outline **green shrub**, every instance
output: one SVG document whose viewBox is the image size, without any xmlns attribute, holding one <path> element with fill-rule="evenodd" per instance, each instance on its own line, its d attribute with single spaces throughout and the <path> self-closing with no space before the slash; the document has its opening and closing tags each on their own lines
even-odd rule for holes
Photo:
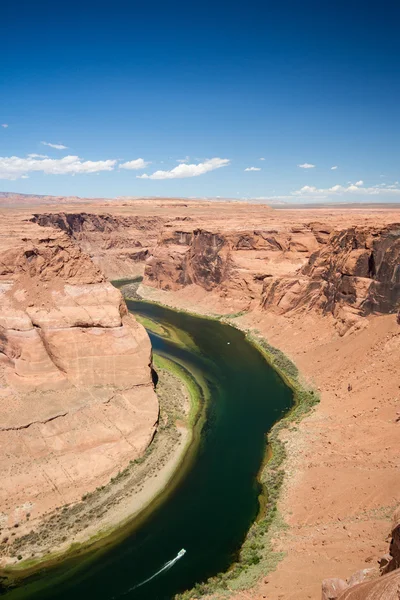
<svg viewBox="0 0 400 600">
<path fill-rule="evenodd" d="M 231 590 L 240 589 L 253 585 L 260 576 L 274 570 L 279 562 L 284 557 L 284 553 L 273 551 L 272 538 L 277 532 L 288 527 L 280 515 L 277 506 L 281 488 L 285 477 L 285 472 L 282 466 L 287 456 L 285 445 L 280 438 L 280 432 L 294 422 L 298 423 L 319 401 L 319 396 L 314 390 L 305 388 L 299 380 L 299 371 L 295 364 L 280 350 L 272 346 L 264 339 L 254 333 L 246 332 L 246 338 L 260 350 L 270 365 L 277 371 L 284 381 L 293 391 L 294 406 L 287 415 L 274 425 L 268 436 L 268 446 L 271 452 L 271 456 L 263 470 L 260 476 L 266 501 L 263 517 L 258 519 L 250 528 L 240 551 L 238 559 L 227 572 L 211 578 L 206 582 L 197 584 L 193 589 L 176 596 L 175 600 L 189 600 L 229 589 Z M 240 315 L 230 315 L 231 319 Z"/>
</svg>

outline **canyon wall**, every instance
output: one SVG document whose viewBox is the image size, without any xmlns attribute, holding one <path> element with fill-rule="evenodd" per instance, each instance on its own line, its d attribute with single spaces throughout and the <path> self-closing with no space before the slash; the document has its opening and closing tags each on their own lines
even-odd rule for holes
<svg viewBox="0 0 400 600">
<path fill-rule="evenodd" d="M 49 227 L 62 230 L 75 240 L 82 250 L 90 256 L 95 264 L 97 264 L 108 279 L 133 278 L 142 275 L 144 262 L 148 257 L 152 249 L 156 244 L 159 232 L 165 222 L 165 218 L 154 216 L 128 216 L 79 212 L 64 212 L 62 213 L 42 213 L 34 214 L 31 221 L 43 227 Z"/>
<path fill-rule="evenodd" d="M 142 455 L 153 438 L 158 419 L 158 403 L 152 382 L 150 341 L 144 329 L 128 312 L 121 294 L 106 279 L 101 271 L 66 233 L 3 217 L 0 245 L 0 475 L 2 482 L 0 493 L 0 528 L 3 535 L 24 522 L 28 515 L 32 520 L 57 507 L 80 499 L 82 495 L 105 483 L 132 460 Z"/>
<path fill-rule="evenodd" d="M 283 276 L 294 273 L 305 264 L 308 256 L 319 247 L 319 243 L 312 229 L 306 227 L 275 229 L 230 229 L 222 224 L 219 229 L 188 228 L 163 231 L 151 256 L 146 263 L 145 272 L 145 283 L 164 290 L 176 291 L 190 285 L 197 285 L 222 297 L 229 297 L 234 305 L 245 310 L 259 306 L 265 278 Z"/>
<path fill-rule="evenodd" d="M 344 333 L 352 327 L 362 327 L 363 318 L 372 312 L 389 313 L 397 311 L 400 305 L 400 223 L 382 227 L 350 227 L 338 231 L 322 223 L 309 223 L 303 226 L 290 226 L 280 231 L 269 229 L 234 231 L 209 231 L 200 229 L 164 231 L 145 266 L 145 284 L 161 289 L 176 291 L 190 285 L 195 285 L 230 301 L 233 308 L 244 310 L 260 307 L 264 310 L 281 314 L 301 312 L 312 309 L 331 313 L 337 321 L 340 333 Z"/>
<path fill-rule="evenodd" d="M 65 212 L 34 214 L 32 221 L 42 226 L 56 228 L 66 232 L 100 267 L 108 278 L 126 278 L 144 275 L 144 284 L 163 290 L 177 291 L 190 286 L 200 288 L 221 300 L 234 312 L 257 309 L 275 313 L 293 315 L 313 310 L 334 315 L 339 334 L 365 326 L 365 317 L 371 313 L 390 313 L 400 309 L 400 224 L 394 223 L 377 226 L 372 223 L 347 226 L 337 218 L 315 221 L 280 219 L 272 214 L 263 215 L 256 228 L 254 218 L 238 219 L 179 217 L 175 215 L 153 214 L 132 215 Z"/>
</svg>

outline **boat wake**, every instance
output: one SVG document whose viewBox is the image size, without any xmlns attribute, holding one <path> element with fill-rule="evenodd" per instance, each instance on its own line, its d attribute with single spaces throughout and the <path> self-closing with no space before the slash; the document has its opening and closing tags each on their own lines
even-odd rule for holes
<svg viewBox="0 0 400 600">
<path fill-rule="evenodd" d="M 163 572 L 168 570 L 173 567 L 175 563 L 179 560 L 185 555 L 186 551 L 185 549 L 181 549 L 176 556 L 176 557 L 169 561 L 159 570 L 150 577 L 130 588 L 119 596 L 118 597 L 124 596 L 136 589 L 144 585 L 154 579 Z"/>
</svg>

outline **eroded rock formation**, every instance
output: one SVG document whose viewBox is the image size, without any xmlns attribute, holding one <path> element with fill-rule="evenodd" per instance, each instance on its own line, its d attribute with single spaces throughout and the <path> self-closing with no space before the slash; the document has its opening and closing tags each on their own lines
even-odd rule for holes
<svg viewBox="0 0 400 600">
<path fill-rule="evenodd" d="M 192 284 L 232 302 L 233 310 L 247 310 L 259 307 L 266 311 L 287 314 L 313 310 L 332 314 L 337 322 L 338 331 L 342 334 L 365 325 L 363 318 L 372 312 L 381 313 L 395 312 L 400 306 L 400 225 L 396 223 L 377 227 L 372 225 L 344 227 L 339 224 L 319 221 L 276 224 L 271 217 L 271 227 L 265 217 L 258 228 L 245 228 L 243 221 L 208 223 L 204 219 L 170 218 L 164 216 L 122 215 L 65 212 L 65 213 L 36 213 L 32 220 L 42 226 L 56 227 L 64 231 L 86 251 L 109 277 L 127 277 L 140 275 L 144 272 L 146 284 L 164 290 L 177 291 Z"/>
<path fill-rule="evenodd" d="M 107 281 L 102 273 L 66 233 L 25 225 L 21 234 L 1 238 L 0 253 L 0 474 L 2 482 L 0 493 L 0 527 L 4 533 L 15 524 L 25 520 L 27 514 L 36 517 L 55 507 L 77 500 L 85 493 L 109 481 L 110 477 L 143 453 L 153 437 L 158 418 L 158 404 L 151 379 L 151 345 L 144 328 L 128 313 L 121 294 Z"/>
<path fill-rule="evenodd" d="M 155 216 L 128 216 L 80 212 L 62 212 L 60 213 L 39 213 L 32 216 L 32 221 L 44 227 L 50 227 L 62 230 L 77 242 L 83 251 L 88 254 L 101 269 L 107 278 L 112 279 L 134 277 L 142 274 L 144 261 L 148 258 L 150 251 L 156 243 L 159 232 L 163 225 L 165 219 Z"/>
<path fill-rule="evenodd" d="M 228 231 L 184 230 L 164 231 L 145 268 L 145 283 L 166 290 L 176 290 L 194 284 L 241 303 L 243 308 L 253 308 L 258 305 L 266 310 L 282 314 L 312 309 L 332 313 L 337 320 L 342 334 L 354 325 L 360 326 L 360 318 L 373 312 L 382 313 L 396 312 L 400 304 L 400 225 L 395 224 L 381 228 L 354 227 L 332 232 L 330 226 L 319 223 L 310 223 L 304 226 L 291 227 L 281 231 L 264 229 L 248 231 Z"/>
<path fill-rule="evenodd" d="M 275 229 L 245 230 L 231 230 L 223 227 L 219 230 L 191 229 L 164 231 L 145 266 L 145 283 L 166 290 L 175 290 L 194 284 L 223 296 L 231 296 L 239 307 L 244 308 L 257 306 L 260 302 L 264 280 L 275 275 L 294 271 L 303 265 L 312 251 L 318 248 L 319 244 L 313 232 L 309 229 L 300 227 L 279 232 Z"/>
<path fill-rule="evenodd" d="M 147 264 L 145 270 L 147 279 L 155 285 L 163 289 L 178 289 L 186 285 L 195 284 L 202 286 L 208 291 L 220 285 L 228 278 L 231 252 L 230 241 L 223 235 L 197 229 L 193 231 L 172 231 L 166 230 L 161 236 L 158 244 Z"/>
</svg>

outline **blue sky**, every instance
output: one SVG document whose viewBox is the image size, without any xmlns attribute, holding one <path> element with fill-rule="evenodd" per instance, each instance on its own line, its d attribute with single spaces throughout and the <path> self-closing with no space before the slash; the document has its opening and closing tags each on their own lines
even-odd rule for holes
<svg viewBox="0 0 400 600">
<path fill-rule="evenodd" d="M 399 103 L 400 93 L 398 28 L 400 9 L 394 2 L 367 3 L 338 0 L 334 3 L 289 1 L 273 2 L 151 2 L 71 0 L 67 3 L 7 0 L 6 17 L 8 27 L 2 37 L 2 56 L 0 112 L 0 190 L 27 193 L 91 196 L 187 196 L 268 198 L 297 202 L 325 200 L 396 201 L 400 200 L 400 122 Z"/>
</svg>

